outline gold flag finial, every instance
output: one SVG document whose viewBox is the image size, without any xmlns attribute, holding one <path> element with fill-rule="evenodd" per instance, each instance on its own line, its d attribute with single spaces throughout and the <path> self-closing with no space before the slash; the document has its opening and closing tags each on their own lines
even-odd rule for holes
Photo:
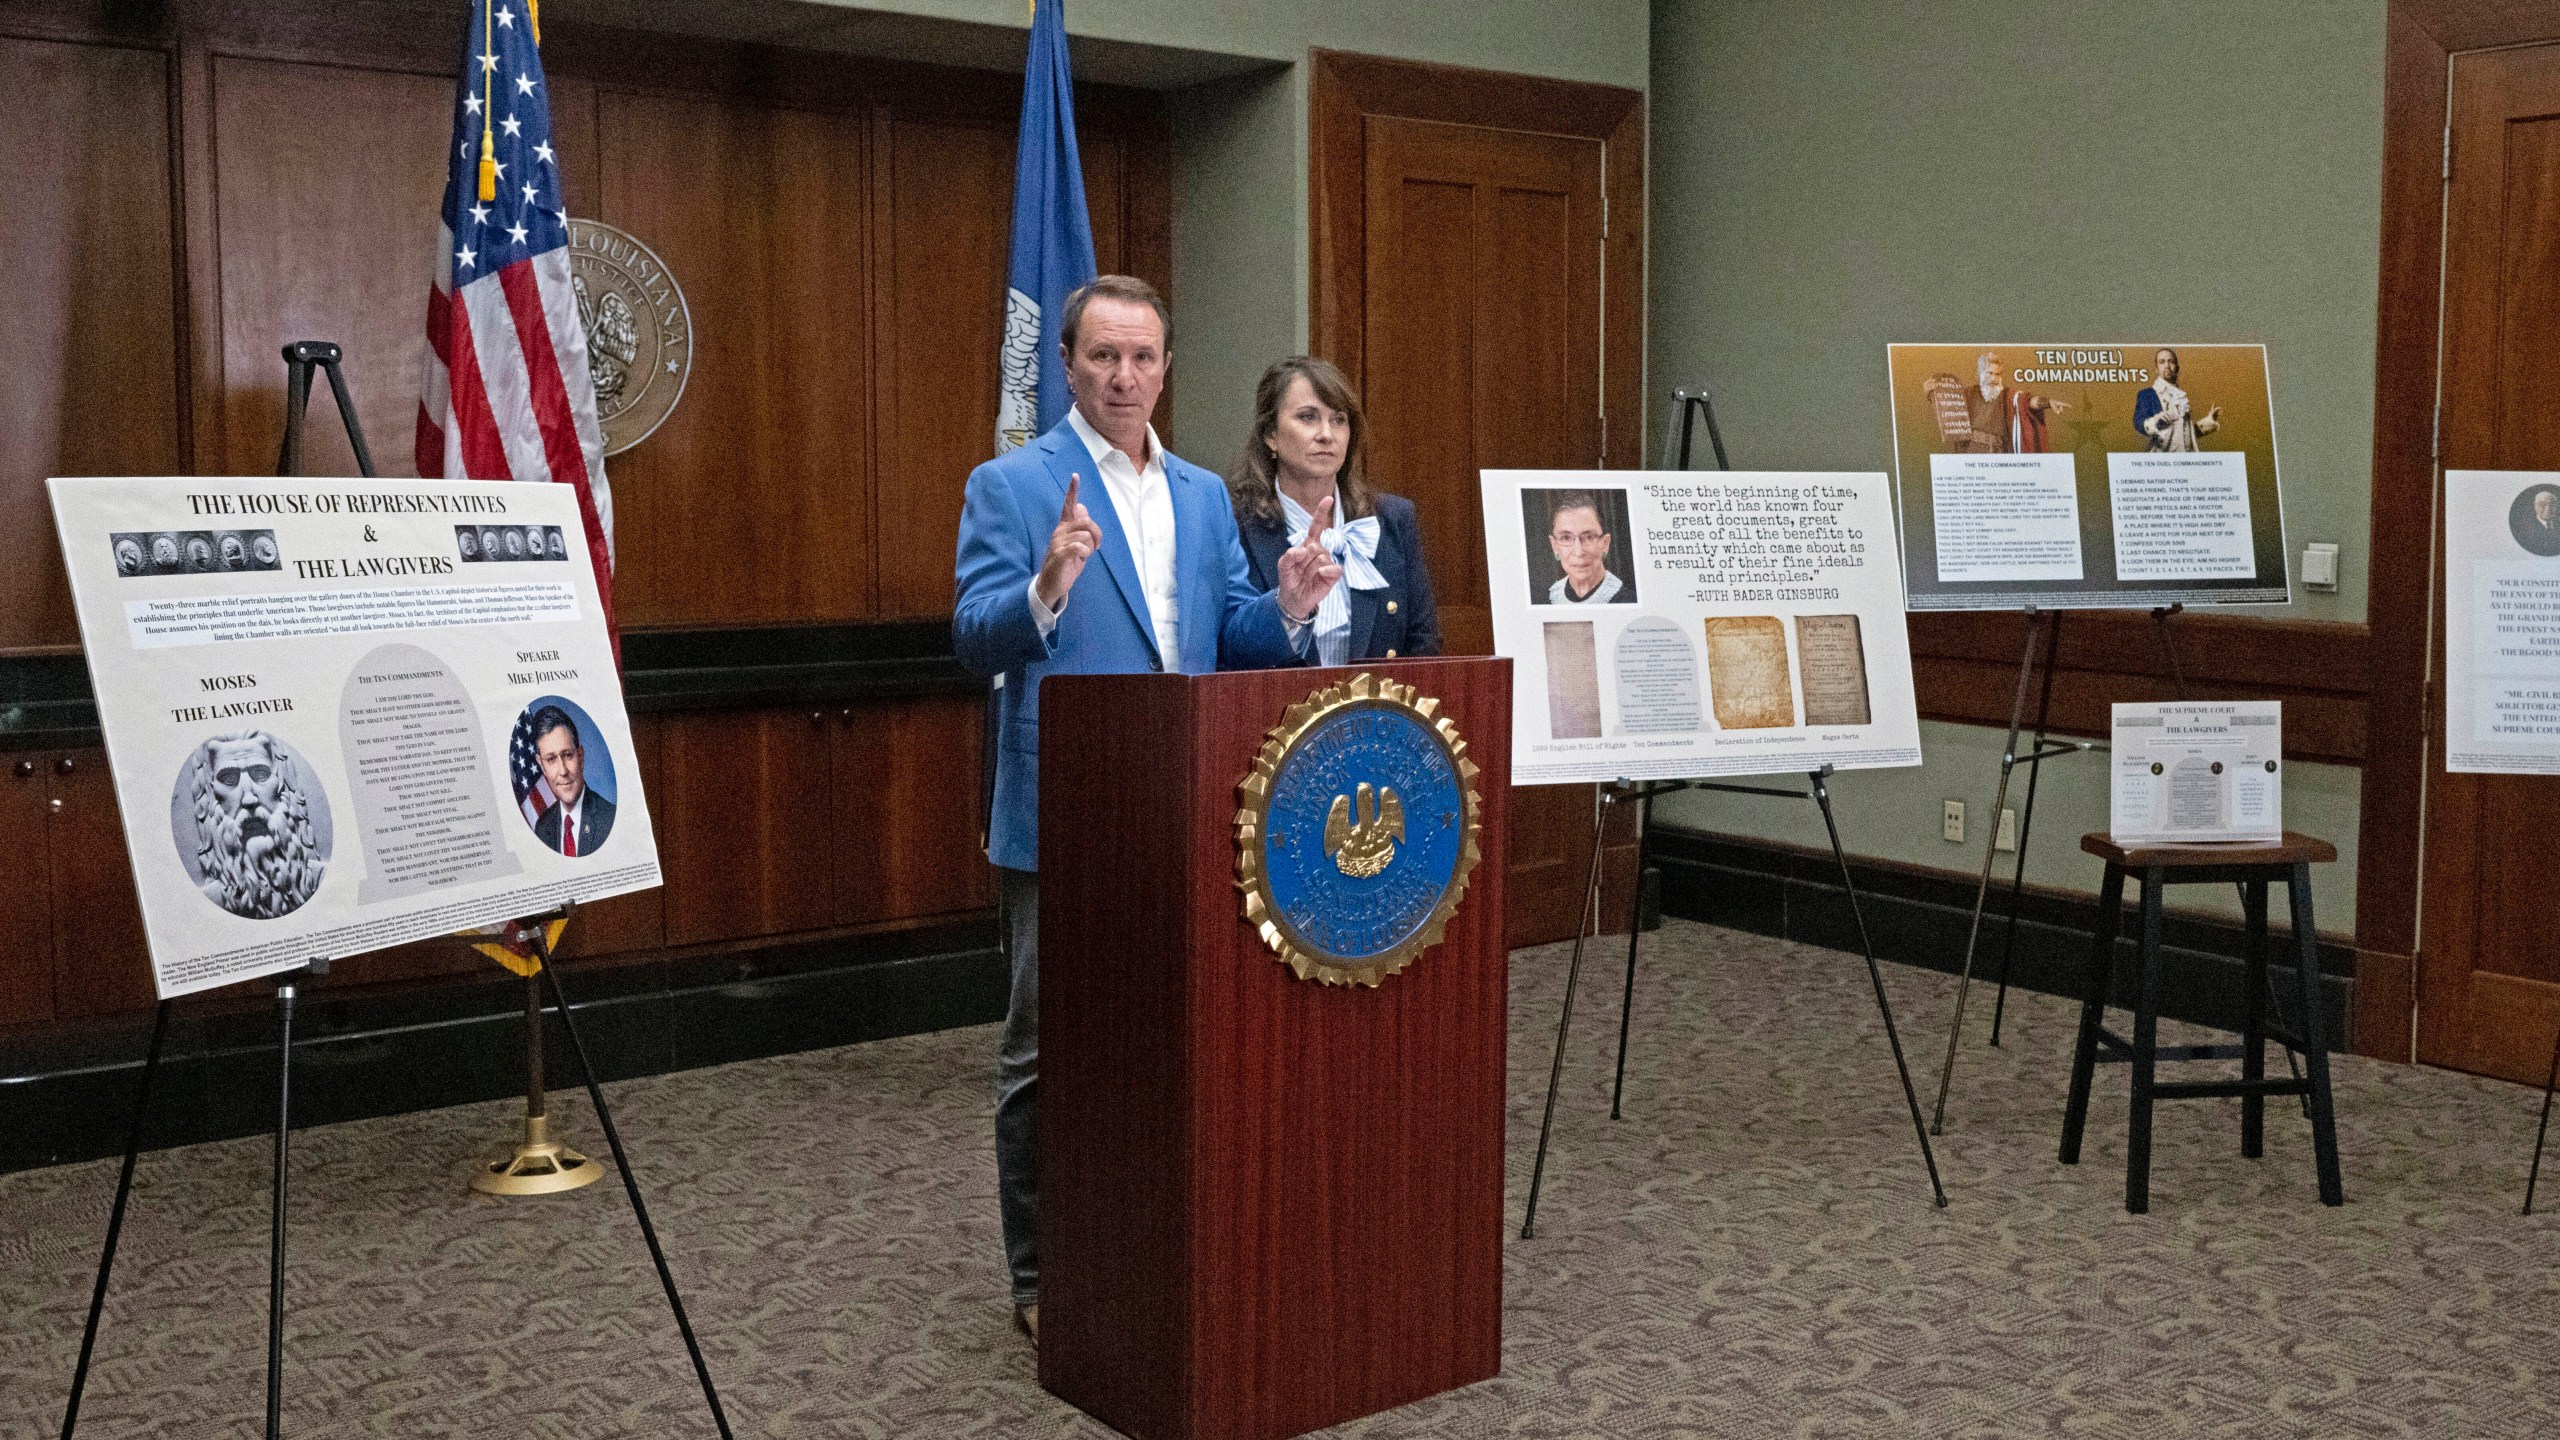
<svg viewBox="0 0 2560 1440">
<path fill-rule="evenodd" d="M 533 42 L 538 46 L 541 41 L 539 19 L 539 0 L 527 0 L 530 31 Z"/>
<path fill-rule="evenodd" d="M 477 197 L 482 203 L 496 199 L 497 170 L 494 155 L 494 132 L 493 127 L 494 25 L 489 0 L 482 0 L 484 24 L 484 51 L 481 61 L 484 89 L 482 110 L 483 132 L 477 174 Z"/>
</svg>

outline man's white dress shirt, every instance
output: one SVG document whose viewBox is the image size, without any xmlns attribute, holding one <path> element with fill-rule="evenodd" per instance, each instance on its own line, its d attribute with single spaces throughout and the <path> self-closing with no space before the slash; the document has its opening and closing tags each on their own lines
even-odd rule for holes
<svg viewBox="0 0 2560 1440">
<path fill-rule="evenodd" d="M 1136 563 L 1158 651 L 1168 670 L 1178 670 L 1180 621 L 1175 548 L 1175 515 L 1160 442 L 1151 425 L 1147 433 L 1147 459 L 1143 468 L 1103 437 L 1078 409 L 1069 409 L 1069 424 L 1091 457 Z M 1053 631 L 1064 601 L 1053 611 L 1040 600 L 1036 570 L 1030 589 L 1031 612 L 1043 635 Z"/>
<path fill-rule="evenodd" d="M 583 828 L 583 802 L 592 791 L 581 789 L 578 800 L 559 806 L 560 822 L 561 852 L 565 855 L 584 855 L 588 847 Z"/>
<path fill-rule="evenodd" d="M 1168 672 L 1180 671 L 1180 608 L 1178 595 L 1175 515 L 1161 443 L 1150 424 L 1147 433 L 1147 459 L 1143 469 L 1094 428 L 1079 409 L 1070 408 L 1068 422 L 1094 462 L 1137 567 L 1159 656 Z M 1043 603 L 1038 590 L 1038 555 L 1028 593 L 1031 613 L 1043 637 L 1053 632 L 1066 601 L 1054 609 Z M 1306 627 L 1282 613 L 1285 636 L 1303 654 L 1306 648 Z M 1099 562 L 1099 555 L 1088 557 L 1088 564 Z"/>
</svg>

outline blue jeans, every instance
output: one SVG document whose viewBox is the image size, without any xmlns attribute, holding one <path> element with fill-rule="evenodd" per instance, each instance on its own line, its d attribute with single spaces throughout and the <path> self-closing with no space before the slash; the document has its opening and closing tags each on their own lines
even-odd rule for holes
<svg viewBox="0 0 2560 1440">
<path fill-rule="evenodd" d="M 1013 1303 L 1026 1306 L 1038 1301 L 1038 1140 L 1036 1106 L 1039 1013 L 1038 982 L 1039 889 L 1037 872 L 999 868 L 1001 924 L 1011 968 L 1010 998 L 998 1054 L 995 1136 L 1001 1218 Z"/>
</svg>

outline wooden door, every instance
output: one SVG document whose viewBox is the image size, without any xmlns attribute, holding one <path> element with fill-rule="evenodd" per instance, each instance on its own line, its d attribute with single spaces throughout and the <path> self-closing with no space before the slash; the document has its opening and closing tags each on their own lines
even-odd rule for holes
<svg viewBox="0 0 2560 1440">
<path fill-rule="evenodd" d="M 1456 654 L 1490 654 L 1492 638 L 1478 471 L 1488 468 L 1587 468 L 1599 465 L 1599 312 L 1602 146 L 1593 140 L 1371 115 L 1366 122 L 1367 314 L 1363 338 L 1373 480 L 1416 501 L 1448 650 Z"/>
<path fill-rule="evenodd" d="M 1596 469 L 1612 461 L 1607 413 L 1618 413 L 1622 440 L 1631 442 L 1640 412 L 1630 381 L 1637 331 L 1619 309 L 1641 291 L 1641 258 L 1609 224 L 1610 201 L 1641 185 L 1639 102 L 1615 92 L 1432 67 L 1324 55 L 1318 68 L 1319 184 L 1357 182 L 1357 198 L 1325 191 L 1319 208 L 1318 333 L 1363 388 L 1372 481 L 1415 500 L 1449 654 L 1493 653 L 1479 470 L 1490 468 Z M 1590 865 L 1593 792 L 1587 785 L 1517 788 L 1510 803 L 1509 936 L 1517 945 L 1573 934 Z M 1632 873 L 1632 831 L 1614 835 L 1610 868 L 1621 883 Z M 1618 464 L 1634 464 L 1632 444 L 1621 444 Z M 1624 915 L 1623 891 L 1603 914 Z"/>
<path fill-rule="evenodd" d="M 2560 43 L 2454 57 L 2446 219 L 2439 431 L 2442 468 L 2560 469 Z M 2423 1062 L 2536 1083 L 2543 1078 L 2560 1018 L 2560 928 L 2550 904 L 2553 815 L 2560 812 L 2560 778 L 2445 773 L 2441 715 L 2431 708 L 2422 935 L 2418 962 L 2417 1055 Z M 2429 695 L 2442 696 L 2442 616 L 2435 617 L 2437 667 Z"/>
</svg>

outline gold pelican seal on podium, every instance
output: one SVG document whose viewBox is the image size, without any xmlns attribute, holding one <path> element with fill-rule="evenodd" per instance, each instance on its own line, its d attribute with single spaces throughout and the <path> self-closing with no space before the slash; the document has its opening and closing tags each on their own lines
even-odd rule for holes
<svg viewBox="0 0 2560 1440">
<path fill-rule="evenodd" d="M 1438 700 L 1390 677 L 1364 673 L 1321 688 L 1289 707 L 1238 786 L 1236 883 L 1242 894 L 1242 919 L 1300 979 L 1373 988 L 1441 940 L 1481 856 L 1482 799 L 1468 745 Z M 1349 743 L 1339 721 L 1373 739 Z M 1355 904 L 1339 886 L 1362 881 Z"/>
<path fill-rule="evenodd" d="M 1358 821 L 1353 823 L 1354 803 L 1351 795 L 1336 795 L 1330 810 L 1324 834 L 1324 850 L 1333 856 L 1340 873 L 1355 879 L 1371 879 L 1383 871 L 1394 859 L 1396 843 L 1405 838 L 1405 818 L 1402 802 L 1392 787 L 1375 787 L 1363 781 L 1356 788 Z"/>
</svg>

